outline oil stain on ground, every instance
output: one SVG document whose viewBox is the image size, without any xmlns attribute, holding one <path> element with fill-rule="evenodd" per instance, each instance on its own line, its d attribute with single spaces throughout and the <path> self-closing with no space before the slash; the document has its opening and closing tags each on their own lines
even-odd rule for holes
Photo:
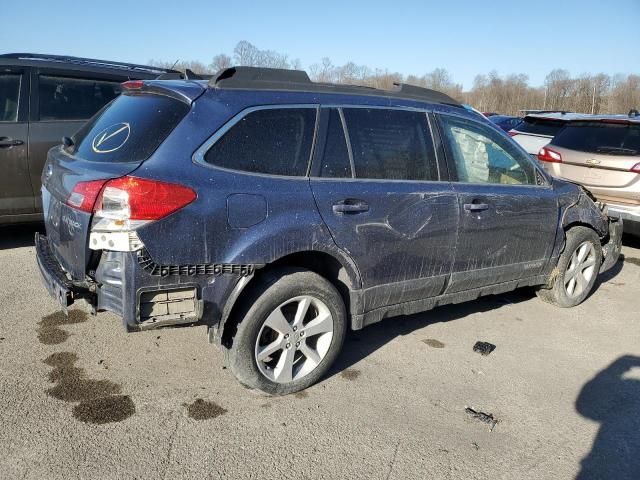
<svg viewBox="0 0 640 480">
<path fill-rule="evenodd" d="M 189 417 L 195 420 L 205 420 L 212 419 L 225 414 L 227 410 L 213 402 L 208 401 L 198 398 L 192 404 L 183 404 L 187 409 L 187 413 Z"/>
<path fill-rule="evenodd" d="M 49 345 L 55 345 L 60 344 L 66 341 L 70 334 L 65 330 L 59 327 L 86 322 L 87 318 L 87 313 L 81 310 L 70 310 L 68 316 L 61 311 L 43 317 L 38 324 L 37 332 L 39 341 L 44 344 Z"/>
<path fill-rule="evenodd" d="M 81 402 L 73 408 L 73 413 L 74 417 L 86 423 L 101 424 L 119 422 L 131 416 L 135 413 L 135 405 L 129 396 L 123 395 L 113 395 L 105 397 L 100 397 Z"/>
<path fill-rule="evenodd" d="M 294 394 L 294 398 L 295 397 L 299 399 L 307 398 L 309 396 L 308 392 L 304 391 L 299 391 Z"/>
<path fill-rule="evenodd" d="M 341 372 L 341 377 L 347 380 L 351 381 L 355 380 L 359 377 L 361 372 L 359 370 L 355 369 L 346 369 Z"/>
<path fill-rule="evenodd" d="M 422 342 L 429 346 L 433 348 L 444 348 L 445 344 L 435 339 L 431 339 L 429 338 L 427 339 L 423 339 Z"/>
<path fill-rule="evenodd" d="M 88 378 L 84 370 L 75 366 L 78 359 L 76 354 L 69 352 L 57 352 L 44 359 L 44 363 L 54 368 L 49 374 L 49 380 L 56 385 L 47 390 L 47 394 L 59 400 L 79 404 L 73 407 L 73 416 L 82 422 L 100 424 L 122 421 L 135 413 L 135 406 L 130 397 L 121 394 L 121 386 L 108 380 L 96 380 Z"/>
<path fill-rule="evenodd" d="M 640 258 L 630 257 L 625 256 L 624 259 L 624 263 L 630 263 L 637 266 L 640 266 Z"/>
</svg>

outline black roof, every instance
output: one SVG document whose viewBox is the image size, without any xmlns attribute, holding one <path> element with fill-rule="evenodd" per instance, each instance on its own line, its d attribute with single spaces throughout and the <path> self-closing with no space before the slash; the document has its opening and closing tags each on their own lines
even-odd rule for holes
<svg viewBox="0 0 640 480">
<path fill-rule="evenodd" d="M 360 86 L 314 82 L 309 77 L 305 71 L 256 67 L 238 66 L 224 69 L 213 76 L 209 82 L 209 87 L 224 89 L 239 89 L 289 91 L 328 93 L 377 96 L 398 98 L 435 103 L 441 103 L 456 106 L 462 106 L 458 101 L 443 93 L 429 89 L 406 84 L 395 83 L 396 88 L 392 90 L 386 90 Z"/>
<path fill-rule="evenodd" d="M 6 54 L 0 54 L 0 64 L 19 63 L 17 64 L 36 66 L 40 65 L 49 67 L 53 66 L 60 67 L 61 65 L 70 66 L 81 67 L 106 71 L 135 72 L 143 74 L 155 76 L 168 73 L 180 73 L 176 70 L 152 66 L 135 64 L 123 62 L 68 56 L 46 54 L 28 53 L 10 53 Z"/>
</svg>

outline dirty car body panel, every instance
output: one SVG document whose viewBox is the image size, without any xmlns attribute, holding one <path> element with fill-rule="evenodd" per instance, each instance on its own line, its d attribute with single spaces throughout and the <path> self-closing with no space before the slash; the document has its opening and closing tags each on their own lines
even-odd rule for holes
<svg viewBox="0 0 640 480">
<path fill-rule="evenodd" d="M 205 323 L 220 340 L 222 328 L 243 291 L 273 265 L 287 264 L 287 258 L 327 258 L 339 266 L 339 280 L 353 329 L 392 315 L 410 313 L 527 285 L 544 285 L 563 246 L 565 222 L 580 222 L 592 226 L 605 244 L 609 235 L 607 218 L 576 185 L 550 179 L 523 151 L 495 129 L 484 139 L 473 131 L 466 136 L 487 146 L 494 139 L 524 164 L 525 174 L 498 163 L 489 172 L 511 180 L 503 184 L 461 182 L 452 145 L 442 125 L 442 116 L 455 117 L 479 126 L 475 116 L 458 106 L 376 94 L 326 91 L 312 93 L 293 89 L 213 88 L 200 81 L 147 81 L 124 93 L 112 109 L 86 128 L 75 152 L 58 146 L 50 151 L 42 180 L 47 236 L 43 242 L 64 273 L 71 299 L 84 298 L 97 311 L 109 310 L 121 316 L 128 331 L 171 325 Z M 329 115 L 341 108 L 349 161 L 388 161 L 375 152 L 356 151 L 356 127 L 349 124 L 347 109 L 365 109 L 374 116 L 380 108 L 407 113 L 420 125 L 409 141 L 424 140 L 424 156 L 434 161 L 434 176 L 418 180 L 358 178 L 358 168 L 341 178 L 322 175 Z M 151 195 L 186 196 L 177 209 L 150 220 L 142 215 L 127 232 L 123 249 L 110 248 L 109 239 L 122 240 L 101 227 L 110 218 L 103 212 L 122 201 L 117 185 L 137 188 L 152 183 Z M 295 149 L 275 143 L 296 157 L 295 173 L 255 171 L 251 157 L 243 168 L 232 168 L 217 161 L 225 155 L 245 159 L 255 142 L 241 131 L 259 124 L 262 131 L 269 131 L 269 121 L 283 117 L 289 123 L 271 136 L 286 130 L 298 141 Z M 124 118 L 133 112 L 123 107 L 120 116 L 111 113 L 128 101 L 160 102 L 162 107 L 181 111 L 156 141 L 134 131 L 148 119 Z M 79 182 L 99 187 L 90 208 L 83 212 L 73 205 Z M 83 145 L 105 144 L 113 140 L 114 152 L 82 154 Z M 119 146 L 117 125 L 130 123 L 131 137 Z M 118 155 L 130 147 L 130 158 L 107 162 L 105 155 Z M 234 132 L 245 139 L 229 151 Z M 528 185 L 514 184 L 526 175 Z M 137 155 L 137 141 L 146 155 Z M 368 136 L 376 128 L 361 130 Z"/>
</svg>

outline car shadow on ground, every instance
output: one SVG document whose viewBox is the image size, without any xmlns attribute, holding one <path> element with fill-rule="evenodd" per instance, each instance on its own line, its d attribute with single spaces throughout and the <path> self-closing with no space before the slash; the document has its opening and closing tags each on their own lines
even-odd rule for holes
<svg viewBox="0 0 640 480">
<path fill-rule="evenodd" d="M 32 246 L 34 245 L 34 236 L 36 232 L 44 233 L 44 224 L 33 223 L 35 224 L 0 226 L 0 250 Z"/>
<path fill-rule="evenodd" d="M 358 331 L 350 331 L 341 354 L 329 372 L 328 377 L 338 374 L 349 369 L 354 365 L 397 337 L 407 335 L 417 330 L 436 323 L 447 322 L 461 319 L 473 314 L 495 310 L 510 304 L 515 304 L 526 301 L 535 296 L 533 288 L 523 288 L 512 292 L 484 297 L 474 301 L 440 307 L 434 309 L 427 312 L 408 316 L 400 316 L 386 319 Z M 428 344 L 434 340 L 439 344 L 439 339 L 423 339 Z M 491 339 L 477 338 L 481 341 L 490 341 Z M 469 350 L 473 349 L 473 344 L 469 344 Z M 514 316 L 514 321 L 519 320 Z"/>
<path fill-rule="evenodd" d="M 581 469 L 575 480 L 616 479 L 616 480 L 637 479 L 640 475 L 640 356 L 625 355 L 619 358 L 597 374 L 583 387 L 575 403 L 575 407 L 578 413 L 588 419 L 598 422 L 600 426 L 590 452 L 581 460 Z"/>
</svg>

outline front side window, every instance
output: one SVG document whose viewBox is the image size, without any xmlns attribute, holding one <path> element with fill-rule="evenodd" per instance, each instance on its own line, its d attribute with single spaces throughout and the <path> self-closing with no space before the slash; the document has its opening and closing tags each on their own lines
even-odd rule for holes
<svg viewBox="0 0 640 480">
<path fill-rule="evenodd" d="M 470 183 L 507 184 L 536 185 L 535 168 L 525 156 L 520 154 L 515 146 L 510 144 L 510 140 L 491 129 L 477 123 L 465 119 L 443 115 L 441 117 L 444 134 L 457 172 L 458 181 Z"/>
<path fill-rule="evenodd" d="M 105 105 L 121 93 L 120 83 L 110 81 L 41 75 L 39 79 L 38 100 L 39 108 L 39 119 L 44 121 L 51 120 L 82 120 L 89 119 Z"/>
<path fill-rule="evenodd" d="M 356 178 L 369 179 L 414 180 L 433 181 L 438 180 L 438 172 L 434 149 L 426 114 L 421 112 L 388 109 L 344 108 L 343 111 L 352 151 L 355 174 Z"/>
<path fill-rule="evenodd" d="M 236 123 L 214 143 L 204 156 L 205 161 L 215 166 L 254 173 L 291 176 L 306 176 L 314 136 L 317 108 L 268 108 L 254 111 L 249 113 Z"/>
<path fill-rule="evenodd" d="M 21 78 L 21 74 L 0 74 L 0 122 L 17 122 L 18 118 L 19 97 Z"/>
</svg>

